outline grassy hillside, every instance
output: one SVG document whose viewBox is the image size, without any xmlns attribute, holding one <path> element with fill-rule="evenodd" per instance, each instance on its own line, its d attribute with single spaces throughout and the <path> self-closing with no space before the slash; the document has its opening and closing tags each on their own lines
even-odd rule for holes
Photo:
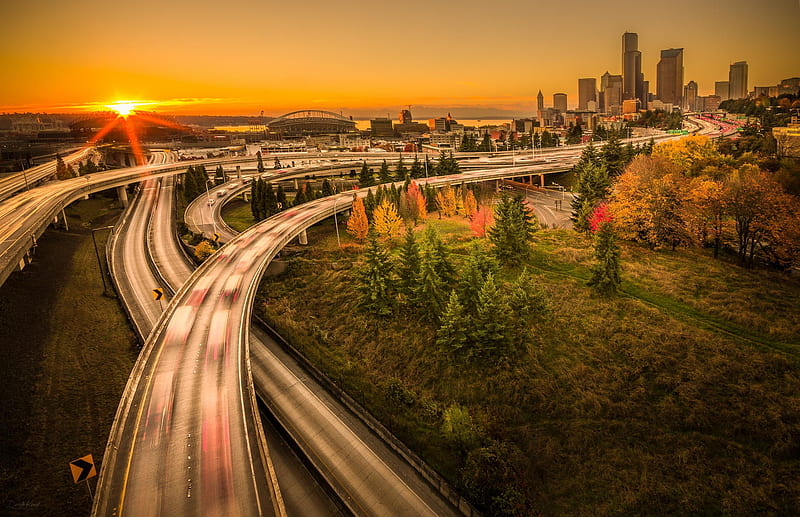
<svg viewBox="0 0 800 517">
<path fill-rule="evenodd" d="M 800 371 L 798 367 L 800 286 L 796 278 L 739 268 L 696 251 L 658 252 L 623 243 L 623 294 L 612 300 L 598 298 L 585 285 L 591 260 L 591 240 L 573 232 L 553 230 L 537 232 L 530 262 L 501 274 L 512 279 L 523 265 L 535 272 L 552 305 L 551 315 L 531 322 L 532 336 L 522 357 L 493 364 L 457 363 L 440 353 L 434 343 L 435 328 L 406 313 L 390 319 L 378 319 L 358 311 L 354 267 L 361 259 L 362 246 L 348 240 L 340 250 L 328 225 L 310 231 L 311 247 L 289 250 L 289 273 L 263 283 L 259 311 L 328 374 L 366 404 L 394 432 L 491 515 L 541 513 L 546 515 L 581 514 L 788 514 L 800 505 Z M 453 247 L 455 262 L 464 260 L 471 237 L 463 219 L 430 220 Z M 469 411 L 458 434 L 448 427 L 461 406 Z"/>
</svg>

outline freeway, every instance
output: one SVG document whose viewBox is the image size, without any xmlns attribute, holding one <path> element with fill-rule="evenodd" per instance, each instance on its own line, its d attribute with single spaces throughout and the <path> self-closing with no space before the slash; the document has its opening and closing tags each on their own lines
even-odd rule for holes
<svg viewBox="0 0 800 517">
<path fill-rule="evenodd" d="M 0 180 L 0 200 L 7 199 L 23 189 L 27 190 L 41 182 L 53 176 L 56 171 L 56 161 L 54 160 L 22 171 L 8 176 Z M 88 158 L 92 152 L 92 147 L 85 147 L 69 155 L 64 157 L 65 164 L 74 164 Z"/>
</svg>

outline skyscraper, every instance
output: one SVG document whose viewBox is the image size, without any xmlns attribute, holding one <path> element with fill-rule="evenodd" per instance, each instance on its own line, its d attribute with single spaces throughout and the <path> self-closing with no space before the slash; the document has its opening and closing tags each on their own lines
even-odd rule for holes
<svg viewBox="0 0 800 517">
<path fill-rule="evenodd" d="M 643 76 L 641 70 L 641 52 L 638 51 L 638 34 L 626 32 L 622 37 L 622 55 L 623 99 L 628 99 L 641 98 L 643 87 Z"/>
<path fill-rule="evenodd" d="M 740 99 L 748 97 L 748 67 L 747 62 L 742 61 L 731 64 L 730 66 L 729 77 L 729 99 Z"/>
<path fill-rule="evenodd" d="M 682 106 L 683 110 L 688 111 L 698 111 L 698 86 L 695 81 L 691 81 L 684 87 L 683 98 L 683 102 Z"/>
<path fill-rule="evenodd" d="M 578 81 L 578 92 L 579 96 L 578 105 L 578 109 L 583 110 L 588 109 L 588 103 L 591 101 L 597 102 L 597 97 L 596 78 L 580 78 Z"/>
<path fill-rule="evenodd" d="M 730 85 L 729 81 L 715 81 L 715 95 L 720 97 L 721 101 L 729 100 L 730 94 Z"/>
<path fill-rule="evenodd" d="M 612 75 L 607 72 L 601 78 L 601 97 L 602 101 L 601 110 L 608 115 L 619 115 L 621 112 L 623 97 L 623 75 Z"/>
<path fill-rule="evenodd" d="M 553 100 L 554 108 L 563 114 L 567 112 L 567 94 L 563 93 L 557 93 L 553 95 Z"/>
<path fill-rule="evenodd" d="M 544 110 L 544 98 L 541 90 L 539 90 L 537 97 L 537 117 L 541 118 Z"/>
<path fill-rule="evenodd" d="M 683 85 L 683 48 L 676 49 L 661 50 L 661 58 L 657 66 L 657 96 L 663 103 L 670 103 L 674 105 L 681 106 L 681 102 Z"/>
</svg>

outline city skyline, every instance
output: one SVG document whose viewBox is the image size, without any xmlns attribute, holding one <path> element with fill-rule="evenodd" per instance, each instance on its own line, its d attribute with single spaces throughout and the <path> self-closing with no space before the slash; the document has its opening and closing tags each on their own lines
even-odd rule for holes
<svg viewBox="0 0 800 517">
<path fill-rule="evenodd" d="M 754 10 L 741 0 L 727 3 L 675 1 L 667 10 L 642 14 L 636 2 L 618 2 L 613 20 L 595 17 L 593 3 L 580 1 L 566 13 L 559 5 L 533 6 L 518 1 L 503 5 L 513 16 L 479 2 L 427 4 L 412 0 L 401 8 L 357 1 L 337 10 L 314 0 L 302 6 L 269 6 L 250 1 L 211 10 L 192 9 L 187 1 L 164 5 L 151 2 L 108 4 L 92 0 L 76 6 L 56 5 L 43 9 L 35 3 L 7 5 L 0 27 L 3 37 L 0 65 L 9 79 L 0 85 L 0 111 L 71 111 L 97 108 L 120 99 L 152 101 L 156 110 L 172 113 L 252 115 L 262 112 L 275 116 L 300 108 L 330 109 L 363 118 L 393 113 L 409 103 L 420 116 L 445 109 L 457 117 L 484 117 L 532 114 L 536 111 L 536 93 L 541 89 L 549 101 L 556 92 L 568 93 L 570 108 L 578 105 L 578 79 L 621 74 L 621 37 L 624 32 L 637 32 L 642 72 L 653 94 L 660 51 L 671 48 L 684 48 L 684 82 L 696 81 L 699 95 L 714 94 L 714 82 L 727 80 L 730 64 L 745 60 L 749 66 L 748 87 L 770 85 L 798 73 L 800 60 L 788 57 L 793 25 L 800 21 L 800 5 L 792 0 L 776 0 Z M 568 31 L 552 20 L 575 17 Z M 52 38 L 56 38 L 58 54 L 54 56 Z"/>
</svg>

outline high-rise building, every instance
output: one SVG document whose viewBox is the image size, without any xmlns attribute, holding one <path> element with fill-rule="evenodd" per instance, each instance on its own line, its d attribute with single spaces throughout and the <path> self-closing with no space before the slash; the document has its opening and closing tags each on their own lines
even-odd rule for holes
<svg viewBox="0 0 800 517">
<path fill-rule="evenodd" d="M 566 113 L 567 109 L 567 94 L 563 93 L 557 93 L 553 95 L 553 104 L 555 109 L 562 113 Z"/>
<path fill-rule="evenodd" d="M 715 96 L 719 97 L 723 101 L 730 99 L 730 86 L 729 81 L 715 81 Z"/>
<path fill-rule="evenodd" d="M 796 95 L 800 93 L 800 78 L 794 77 L 781 80 L 781 81 L 778 85 L 778 95 L 783 94 L 791 94 Z"/>
<path fill-rule="evenodd" d="M 377 138 L 386 138 L 394 136 L 394 131 L 392 121 L 389 117 L 384 118 L 377 118 L 370 120 L 371 136 Z"/>
<path fill-rule="evenodd" d="M 412 113 L 411 115 L 410 109 L 404 109 L 399 112 L 399 120 L 400 124 L 409 124 L 413 122 Z"/>
<path fill-rule="evenodd" d="M 580 78 L 578 81 L 578 110 L 587 110 L 590 102 L 594 102 L 596 106 L 597 98 L 596 78 Z"/>
<path fill-rule="evenodd" d="M 695 81 L 691 81 L 684 87 L 683 98 L 683 111 L 699 111 L 698 102 L 698 86 Z"/>
<path fill-rule="evenodd" d="M 625 32 L 622 38 L 622 55 L 623 99 L 639 99 L 643 107 L 647 102 L 647 93 L 644 86 L 644 76 L 642 72 L 641 53 L 638 49 L 638 35 L 634 33 Z"/>
<path fill-rule="evenodd" d="M 538 118 L 542 118 L 542 114 L 544 110 L 544 98 L 541 90 L 539 90 L 537 97 L 537 116 Z"/>
<path fill-rule="evenodd" d="M 612 75 L 607 72 L 601 76 L 601 103 L 600 110 L 609 115 L 617 115 L 621 114 L 623 95 L 623 75 Z"/>
<path fill-rule="evenodd" d="M 676 49 L 667 49 L 661 51 L 661 58 L 657 66 L 657 96 L 662 102 L 680 106 L 681 102 L 683 86 L 683 48 Z"/>
<path fill-rule="evenodd" d="M 734 99 L 740 99 L 748 97 L 748 67 L 747 62 L 742 61 L 731 64 L 730 66 L 729 77 L 729 98 Z"/>
</svg>

